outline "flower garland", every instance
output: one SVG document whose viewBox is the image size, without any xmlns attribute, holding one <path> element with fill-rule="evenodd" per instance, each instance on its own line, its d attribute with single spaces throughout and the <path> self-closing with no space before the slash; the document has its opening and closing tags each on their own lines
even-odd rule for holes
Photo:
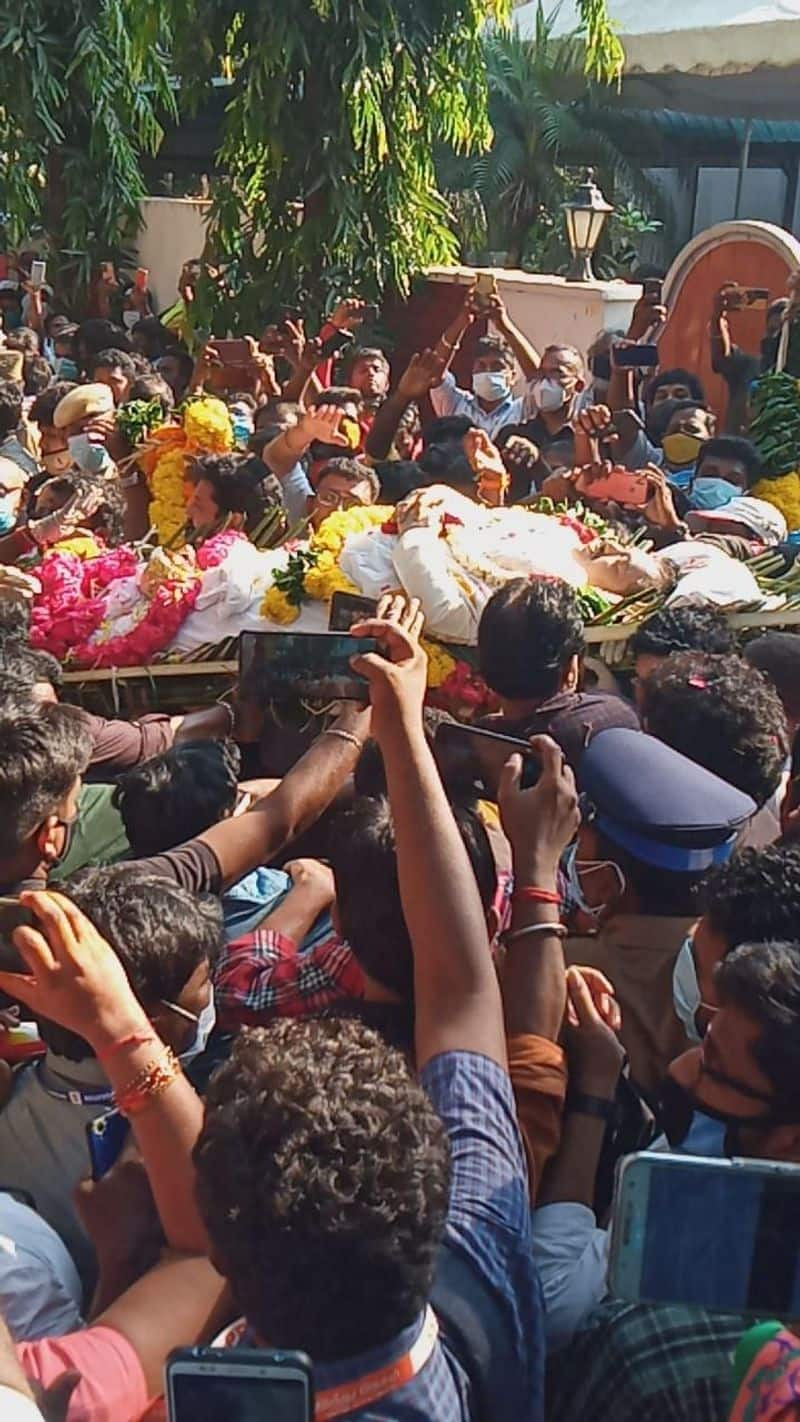
<svg viewBox="0 0 800 1422">
<path fill-rule="evenodd" d="M 138 460 L 149 478 L 152 499 L 149 508 L 150 521 L 157 531 L 159 543 L 163 546 L 176 538 L 186 524 L 186 502 L 184 489 L 187 458 L 196 453 L 223 453 L 233 449 L 233 431 L 227 406 L 215 397 L 203 396 L 190 401 L 183 410 L 182 427 L 168 425 L 154 432 Z"/>
<path fill-rule="evenodd" d="M 796 470 L 774 478 L 762 478 L 749 490 L 752 495 L 771 504 L 779 510 L 785 517 L 789 534 L 800 529 L 800 470 Z"/>
<path fill-rule="evenodd" d="M 260 605 L 260 616 L 282 625 L 287 625 L 296 620 L 303 602 L 308 599 L 329 602 L 336 591 L 359 593 L 360 589 L 341 570 L 338 561 L 346 540 L 351 536 L 384 526 L 395 512 L 390 506 L 372 506 L 332 512 L 311 537 L 307 545 L 296 548 L 290 555 L 284 568 L 278 570 Z"/>
</svg>

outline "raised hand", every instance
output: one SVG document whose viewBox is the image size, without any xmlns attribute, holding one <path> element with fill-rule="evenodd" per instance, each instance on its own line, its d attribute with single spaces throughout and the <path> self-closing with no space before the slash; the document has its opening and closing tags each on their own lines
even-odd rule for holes
<svg viewBox="0 0 800 1422">
<path fill-rule="evenodd" d="M 401 626 L 400 622 L 374 618 L 356 624 L 350 629 L 353 636 L 377 639 L 381 654 L 369 653 L 353 658 L 353 669 L 369 682 L 373 734 L 380 744 L 396 730 L 422 729 L 422 711 L 427 679 L 427 656 L 419 642 L 420 616 L 409 614 L 410 626 Z"/>
<path fill-rule="evenodd" d="M 441 383 L 446 367 L 446 361 L 442 354 L 430 349 L 412 355 L 408 365 L 400 378 L 397 388 L 397 394 L 409 402 L 422 399 Z"/>
<path fill-rule="evenodd" d="M 347 438 L 340 432 L 340 425 L 344 412 L 339 408 L 322 404 L 307 412 L 301 418 L 299 427 L 304 438 L 309 444 L 314 441 L 347 447 Z"/>
<path fill-rule="evenodd" d="M 555 882 L 561 854 L 576 836 L 580 821 L 575 778 L 559 747 L 549 736 L 534 736 L 529 743 L 541 766 L 541 772 L 536 785 L 526 791 L 521 788 L 522 756 L 513 755 L 505 765 L 500 780 L 498 800 L 502 826 L 512 846 L 515 875 L 520 883 L 544 885 Z"/>
<path fill-rule="evenodd" d="M 568 1019 L 574 1019 L 575 1026 L 568 1026 L 564 1034 L 570 1070 L 570 1083 L 578 1091 L 604 1099 L 613 1097 L 624 1061 L 625 1053 L 615 1031 L 598 1009 L 591 989 L 584 976 L 584 970 L 569 967 L 567 974 Z"/>
<path fill-rule="evenodd" d="M 367 304 L 362 298 L 350 297 L 340 301 L 329 318 L 329 323 L 339 330 L 353 331 L 364 322 Z"/>
</svg>

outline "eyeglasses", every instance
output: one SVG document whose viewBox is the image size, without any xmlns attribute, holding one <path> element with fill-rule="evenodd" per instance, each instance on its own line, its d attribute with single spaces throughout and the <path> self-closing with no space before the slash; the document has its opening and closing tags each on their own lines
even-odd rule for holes
<svg viewBox="0 0 800 1422">
<path fill-rule="evenodd" d="M 324 507 L 335 507 L 347 509 L 355 507 L 365 507 L 365 501 L 358 496 L 351 493 L 340 493 L 333 491 L 322 491 L 317 494 L 317 503 Z"/>
</svg>

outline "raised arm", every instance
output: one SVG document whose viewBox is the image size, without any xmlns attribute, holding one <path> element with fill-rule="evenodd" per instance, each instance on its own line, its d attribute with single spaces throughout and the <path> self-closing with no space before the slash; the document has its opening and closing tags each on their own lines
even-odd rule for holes
<svg viewBox="0 0 800 1422">
<path fill-rule="evenodd" d="M 378 408 L 365 444 L 365 453 L 376 462 L 388 458 L 401 421 L 409 405 L 426 397 L 432 389 L 440 384 L 448 362 L 442 354 L 427 349 L 422 352 L 413 355 L 396 388 Z"/>
<path fill-rule="evenodd" d="M 206 1236 L 195 1202 L 192 1151 L 202 1126 L 203 1104 L 162 1042 L 133 993 L 119 958 L 77 906 L 59 893 L 35 892 L 21 894 L 21 903 L 33 912 L 38 926 L 15 929 L 14 940 L 30 974 L 0 973 L 0 989 L 29 1007 L 35 1015 L 56 1022 L 89 1043 L 107 1075 L 120 1109 L 129 1117 L 146 1168 L 165 1235 L 174 1249 L 206 1253 Z"/>
<path fill-rule="evenodd" d="M 502 826 L 512 846 L 514 885 L 513 910 L 502 980 L 507 1035 L 527 1034 L 556 1041 L 562 1028 L 566 996 L 566 984 L 559 911 L 558 868 L 561 854 L 575 836 L 580 820 L 574 776 L 557 744 L 547 736 L 532 737 L 530 745 L 542 768 L 538 781 L 530 790 L 521 789 L 522 757 L 514 755 L 505 766 L 500 780 L 499 799 Z"/>
<path fill-rule="evenodd" d="M 244 814 L 215 825 L 198 838 L 214 852 L 225 885 L 235 882 L 245 874 L 274 858 L 283 847 L 312 825 L 328 807 L 353 770 L 364 742 L 369 734 L 369 711 L 354 704 L 346 704 L 333 726 L 324 731 L 270 793 L 259 800 Z"/>
<path fill-rule="evenodd" d="M 526 380 L 530 380 L 538 370 L 541 363 L 539 353 L 512 320 L 501 297 L 496 293 L 489 298 L 488 307 L 489 318 L 510 346 Z"/>
<path fill-rule="evenodd" d="M 377 637 L 386 656 L 368 655 L 353 663 L 370 681 L 374 733 L 383 753 L 395 832 L 399 884 L 403 911 L 413 948 L 417 1063 L 420 1068 L 439 1053 L 454 1050 L 482 1053 L 505 1067 L 506 1058 L 501 999 L 489 948 L 487 929 L 476 881 L 423 730 L 422 711 L 426 678 L 426 658 L 415 633 L 383 622 L 369 621 L 352 628 L 355 635 Z"/>
<path fill-rule="evenodd" d="M 323 404 L 304 414 L 296 425 L 285 431 L 264 447 L 262 459 L 266 466 L 281 480 L 288 476 L 303 457 L 313 441 L 318 440 L 331 444 L 345 446 L 347 441 L 338 433 L 343 411 L 337 407 L 331 407 Z"/>
</svg>

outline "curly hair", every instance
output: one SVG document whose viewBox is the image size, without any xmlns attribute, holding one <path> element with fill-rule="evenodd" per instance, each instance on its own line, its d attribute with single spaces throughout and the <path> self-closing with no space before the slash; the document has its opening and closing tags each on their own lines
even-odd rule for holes
<svg viewBox="0 0 800 1422">
<path fill-rule="evenodd" d="M 800 1099 L 800 947 L 796 941 L 744 943 L 725 958 L 716 969 L 715 982 L 721 1004 L 734 1006 L 761 1025 L 762 1032 L 752 1048 L 753 1056 L 773 1087 L 773 1110 L 792 1123 L 796 1122 Z"/>
<path fill-rule="evenodd" d="M 236 804 L 241 755 L 234 741 L 184 741 L 131 768 L 120 776 L 113 793 L 113 803 L 120 813 L 131 848 L 137 857 L 155 855 L 193 838 L 232 814 Z"/>
<path fill-rule="evenodd" d="M 800 920 L 800 846 L 772 846 L 762 849 L 746 849 L 716 869 L 704 879 L 698 894 L 699 908 L 714 930 L 732 949 L 745 942 L 760 942 L 797 937 Z"/>
<path fill-rule="evenodd" d="M 478 630 L 479 665 L 482 676 L 491 690 L 503 697 L 520 700 L 547 699 L 559 690 L 564 670 L 572 657 L 582 652 L 584 646 L 583 625 L 575 592 L 562 580 L 517 578 L 510 581 L 492 595 L 483 611 Z"/>
<path fill-rule="evenodd" d="M 241 1031 L 228 1061 L 215 1072 L 208 1090 L 205 1123 L 194 1153 L 198 1201 L 215 1257 L 256 1332 L 276 1347 L 304 1348 L 318 1363 L 352 1356 L 388 1341 L 412 1322 L 428 1299 L 448 1206 L 450 1174 L 448 1142 L 441 1122 L 426 1093 L 412 1077 L 402 1056 L 359 1022 L 343 1019 L 298 1021 L 282 1019 L 270 1027 Z"/>
<path fill-rule="evenodd" d="M 795 632 L 769 631 L 748 642 L 743 651 L 744 660 L 763 673 L 776 690 L 791 720 L 800 720 L 800 636 Z"/>
<path fill-rule="evenodd" d="M 513 372 L 515 368 L 515 358 L 511 347 L 503 337 L 496 335 L 486 335 L 481 337 L 476 341 L 474 351 L 474 359 L 489 357 L 495 357 L 501 359 L 507 368 Z"/>
<path fill-rule="evenodd" d="M 724 614 L 703 605 L 688 603 L 682 606 L 662 608 L 641 624 L 630 640 L 630 650 L 635 658 L 641 655 L 665 657 L 676 651 L 697 651 L 713 654 L 731 653 L 735 650 L 736 640 Z"/>
<path fill-rule="evenodd" d="M 642 713 L 646 730 L 763 805 L 777 789 L 788 752 L 788 729 L 783 708 L 777 695 L 761 673 L 737 656 L 681 652 L 672 654 L 644 681 Z"/>
</svg>

